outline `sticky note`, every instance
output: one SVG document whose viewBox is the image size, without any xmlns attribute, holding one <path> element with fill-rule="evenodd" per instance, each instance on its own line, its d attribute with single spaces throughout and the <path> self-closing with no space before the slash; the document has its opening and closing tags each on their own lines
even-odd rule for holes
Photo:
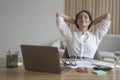
<svg viewBox="0 0 120 80">
<path fill-rule="evenodd" d="M 94 70 L 91 72 L 97 75 L 104 75 L 108 73 L 106 71 L 98 70 Z"/>
</svg>

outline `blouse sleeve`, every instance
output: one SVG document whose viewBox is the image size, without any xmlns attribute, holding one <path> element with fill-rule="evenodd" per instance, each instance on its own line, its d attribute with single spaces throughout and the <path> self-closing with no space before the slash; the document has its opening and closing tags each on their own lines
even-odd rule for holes
<svg viewBox="0 0 120 80">
<path fill-rule="evenodd" d="M 64 35 L 64 37 L 67 36 L 71 35 L 72 31 L 71 30 L 66 23 L 63 18 L 64 17 L 56 17 L 56 22 L 58 30 L 59 30 L 63 37 Z"/>
<path fill-rule="evenodd" d="M 104 20 L 106 19 L 102 20 L 98 27 L 97 28 L 95 32 L 95 37 L 96 35 L 99 42 L 100 42 L 105 35 L 108 31 L 110 27 L 111 23 L 111 21 L 109 20 Z"/>
</svg>

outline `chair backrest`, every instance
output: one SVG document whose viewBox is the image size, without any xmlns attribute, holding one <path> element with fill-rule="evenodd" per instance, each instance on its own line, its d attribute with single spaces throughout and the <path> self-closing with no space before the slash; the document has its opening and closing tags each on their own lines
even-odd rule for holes
<svg viewBox="0 0 120 80">
<path fill-rule="evenodd" d="M 93 59 L 96 60 L 102 60 L 101 55 L 100 57 L 100 52 L 97 50 L 95 54 Z"/>
<path fill-rule="evenodd" d="M 68 51 L 66 46 L 65 51 L 62 57 L 63 58 L 70 58 L 68 54 Z"/>
<path fill-rule="evenodd" d="M 104 51 L 111 52 L 120 51 L 120 35 L 107 35 L 103 37 L 103 39 L 100 44 L 98 48 L 99 51 Z"/>
</svg>

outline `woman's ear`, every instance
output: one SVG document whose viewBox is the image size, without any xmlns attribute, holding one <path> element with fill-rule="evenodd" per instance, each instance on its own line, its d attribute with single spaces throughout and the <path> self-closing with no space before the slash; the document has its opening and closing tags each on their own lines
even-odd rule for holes
<svg viewBox="0 0 120 80">
<path fill-rule="evenodd" d="M 93 25 L 93 20 L 92 22 L 91 20 L 89 25 L 93 26 L 91 25 Z"/>
</svg>

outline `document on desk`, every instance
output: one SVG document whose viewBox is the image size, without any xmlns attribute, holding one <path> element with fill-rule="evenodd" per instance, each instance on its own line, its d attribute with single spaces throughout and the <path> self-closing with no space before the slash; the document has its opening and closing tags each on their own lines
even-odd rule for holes
<svg viewBox="0 0 120 80">
<path fill-rule="evenodd" d="M 88 61 L 74 61 L 76 62 L 76 66 L 71 66 L 69 67 L 74 68 L 83 67 L 90 68 L 97 67 L 90 62 Z"/>
<path fill-rule="evenodd" d="M 109 67 L 114 68 L 114 63 L 108 62 L 98 61 L 100 62 L 93 62 L 94 65 L 102 66 L 106 66 Z M 116 65 L 116 67 L 120 68 L 120 65 Z"/>
</svg>

